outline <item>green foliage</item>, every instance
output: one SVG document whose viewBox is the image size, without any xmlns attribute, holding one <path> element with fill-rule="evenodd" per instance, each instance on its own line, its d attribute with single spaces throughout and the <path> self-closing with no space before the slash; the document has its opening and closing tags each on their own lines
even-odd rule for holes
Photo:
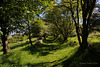
<svg viewBox="0 0 100 67">
<path fill-rule="evenodd" d="M 21 0 L 23 1 L 19 0 L 15 1 L 4 0 L 0 2 L 0 19 L 2 22 L 0 24 L 1 29 L 4 28 L 6 29 L 6 32 L 9 32 L 7 33 L 15 31 L 15 29 L 18 30 L 18 29 L 22 32 L 23 32 L 23 28 L 27 30 L 28 29 L 31 27 L 27 27 L 30 26 L 31 22 L 33 22 L 35 18 L 39 18 L 40 17 L 40 13 L 41 15 L 45 9 L 46 9 L 48 5 L 50 5 L 52 0 L 40 1 L 42 0 L 36 1 L 38 0 L 25 1 Z M 24 25 L 26 24 L 27 26 Z"/>
<path fill-rule="evenodd" d="M 35 36 L 42 36 L 46 33 L 48 33 L 47 29 L 48 31 L 48 28 L 46 24 L 45 26 L 45 22 L 40 19 L 39 20 L 35 20 L 31 25 L 31 27 L 32 31 L 31 31 L 34 37 Z"/>
<path fill-rule="evenodd" d="M 24 35 L 24 38 L 22 34 L 17 34 L 12 36 L 8 39 L 8 41 L 11 45 L 11 43 L 16 43 L 20 41 L 22 41 L 28 38 Z"/>
<path fill-rule="evenodd" d="M 56 6 L 54 6 L 51 10 L 47 11 L 46 17 L 46 21 L 50 22 L 51 23 L 50 27 L 51 25 L 51 31 L 55 34 L 53 35 L 57 35 L 61 34 L 63 37 L 65 41 L 68 37 L 69 37 L 72 32 L 74 28 L 74 23 L 72 22 L 72 18 L 71 20 L 69 9 L 68 11 L 65 7 L 61 7 L 58 5 Z M 67 11 L 66 12 L 66 10 L 67 10 Z"/>
<path fill-rule="evenodd" d="M 3 0 L 4 1 L 0 2 L 0 7 L 1 5 L 0 12 L 1 10 L 0 15 L 0 20 L 2 20 L 0 24 L 1 29 L 4 28 L 6 28 L 7 31 L 11 32 L 19 26 L 21 25 L 20 21 L 18 20 L 22 19 L 21 16 L 23 13 L 24 9 L 20 7 L 23 7 L 23 3 L 22 5 L 21 2 L 17 1 L 13 1 Z"/>
<path fill-rule="evenodd" d="M 2 31 L 0 31 L 0 37 L 3 35 Z"/>
<path fill-rule="evenodd" d="M 69 37 L 71 34 L 74 28 L 74 27 L 71 16 L 69 15 L 71 14 L 69 10 L 69 9 L 54 4 L 54 1 L 48 0 L 42 0 L 36 1 L 38 0 L 24 1 L 25 0 L 17 1 L 12 1 L 4 0 L 4 1 L 0 3 L 0 21 L 2 21 L 0 24 L 0 28 L 4 30 L 9 33 L 9 31 L 11 31 L 17 28 L 17 29 L 24 30 L 29 34 L 33 34 L 33 36 L 43 36 L 45 33 L 57 36 L 59 37 L 56 40 L 55 37 L 51 36 L 48 37 L 46 41 L 45 39 L 44 42 L 36 47 L 35 48 L 31 46 L 30 45 L 27 39 L 27 36 L 19 35 L 15 35 L 8 39 L 10 44 L 11 52 L 5 55 L 2 55 L 2 48 L 0 44 L 0 67 L 36 67 L 40 66 L 45 67 L 56 67 L 54 66 L 61 67 L 65 67 L 66 65 L 69 67 L 74 67 L 72 66 L 80 67 L 87 66 L 85 65 L 80 65 L 80 62 L 89 62 L 93 61 L 97 63 L 97 65 L 100 61 L 99 57 L 100 57 L 100 36 L 100 32 L 93 33 L 88 37 L 91 37 L 87 40 L 89 41 L 91 46 L 87 49 L 84 51 L 80 50 L 77 39 L 76 37 Z M 46 8 L 46 14 L 45 18 L 47 22 L 44 22 L 44 21 L 40 19 L 39 14 L 43 13 L 43 10 L 44 12 Z M 64 42 L 61 46 L 60 44 L 63 39 L 68 39 L 68 40 L 65 44 Z M 32 42 L 33 44 L 36 42 L 37 38 L 32 38 Z M 66 7 L 69 7 L 71 5 L 67 4 L 63 4 L 66 5 Z M 76 8 L 76 4 L 75 4 L 73 6 L 72 4 L 73 11 L 75 6 Z M 1 37 L 2 33 L 0 30 L 0 35 Z M 65 0 L 62 0 L 62 3 L 64 3 Z M 76 2 L 76 0 L 74 1 L 71 0 L 69 1 Z M 81 34 L 82 32 L 80 31 L 79 33 Z M 46 7 L 50 6 L 49 7 L 49 8 Z M 70 0 L 66 0 L 68 1 Z M 48 4 L 49 3 L 51 4 Z M 39 20 L 36 20 L 37 19 Z"/>
<path fill-rule="evenodd" d="M 49 31 L 50 35 L 57 36 L 61 34 L 59 33 L 57 27 L 53 24 L 49 24 Z"/>
<path fill-rule="evenodd" d="M 39 22 L 35 22 L 33 23 L 32 24 L 32 28 L 31 26 L 32 30 L 33 31 L 31 31 L 34 37 L 35 36 L 39 36 L 41 29 L 39 25 Z"/>
<path fill-rule="evenodd" d="M 30 41 L 30 42 L 32 45 L 31 40 L 31 25 L 30 25 L 32 21 L 33 23 L 34 19 L 39 18 L 40 18 L 40 13 L 41 15 L 49 3 L 52 3 L 48 0 L 44 1 L 38 0 L 40 1 L 34 0 L 30 0 L 28 1 L 24 0 L 20 0 L 14 1 L 16 0 L 12 1 L 7 0 L 3 0 L 1 1 L 0 2 L 0 28 L 3 33 L 5 34 L 3 35 L 5 36 L 1 39 L 5 41 L 3 41 L 3 46 L 5 46 L 4 42 L 7 41 L 7 37 L 4 37 L 6 36 L 11 32 L 16 32 L 23 33 L 23 32 L 28 34 Z M 6 48 L 6 46 L 3 50 L 6 52 L 4 53 L 7 53 Z"/>
</svg>

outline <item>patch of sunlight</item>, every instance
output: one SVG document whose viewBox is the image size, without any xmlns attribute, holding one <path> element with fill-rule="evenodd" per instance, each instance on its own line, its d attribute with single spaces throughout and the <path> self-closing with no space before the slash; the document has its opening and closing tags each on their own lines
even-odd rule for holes
<svg viewBox="0 0 100 67">
<path fill-rule="evenodd" d="M 25 52 L 23 51 L 21 55 L 20 64 L 24 65 L 28 63 L 33 64 L 43 63 L 48 62 L 58 61 L 59 60 L 66 57 L 67 58 L 69 58 L 75 51 L 73 50 L 79 46 L 75 46 L 77 47 L 69 47 L 61 50 L 57 50 L 57 51 L 51 54 L 49 54 L 45 56 L 37 56 L 40 54 L 36 54 L 32 55 L 27 52 Z M 64 58 L 64 60 L 65 60 L 65 59 Z"/>
</svg>

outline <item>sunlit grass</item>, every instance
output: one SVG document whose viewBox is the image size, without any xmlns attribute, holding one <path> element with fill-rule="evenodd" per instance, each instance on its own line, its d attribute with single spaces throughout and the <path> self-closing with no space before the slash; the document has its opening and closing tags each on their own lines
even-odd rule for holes
<svg viewBox="0 0 100 67">
<path fill-rule="evenodd" d="M 70 57 L 75 51 L 73 50 L 79 46 L 73 47 L 66 47 L 64 48 L 61 46 L 56 42 L 50 43 L 51 42 L 40 44 L 45 46 L 42 47 L 41 45 L 39 49 L 37 46 L 37 49 L 35 53 L 34 54 L 34 50 L 32 55 L 30 52 L 31 51 L 27 51 L 31 49 L 29 48 L 30 49 L 24 50 L 23 49 L 28 47 L 31 46 L 27 41 L 28 40 L 25 40 L 20 42 L 15 43 L 11 43 L 10 46 L 12 49 L 8 56 L 8 58 L 4 57 L 6 56 L 2 56 L 0 57 L 7 59 L 5 61 L 7 62 L 4 62 L 4 59 L 2 63 L 3 65 L 1 66 L 7 66 L 8 65 L 10 67 L 12 64 L 12 66 L 15 65 L 16 67 L 16 64 L 20 66 L 20 65 L 25 66 L 25 65 L 28 66 L 29 64 L 29 66 L 33 65 L 38 66 L 37 64 L 40 64 L 41 65 L 40 63 L 45 63 L 47 64 L 42 64 L 45 66 L 51 66 L 57 63 L 59 63 L 62 61 L 59 62 L 59 60 L 66 57 L 67 56 L 66 60 L 69 56 Z M 36 40 L 36 38 L 33 38 L 32 41 Z M 52 46 L 56 47 L 53 49 L 55 50 L 51 49 L 54 48 Z M 35 49 L 35 48 L 30 48 L 32 49 L 36 50 Z M 52 63 L 52 62 L 56 62 L 56 63 Z M 25 42 L 26 45 L 24 45 Z M 43 47 L 46 46 L 47 45 L 47 47 Z M 63 61 L 66 59 L 62 60 Z M 56 48 L 57 46 L 57 50 Z M 21 45 L 23 46 L 20 46 Z M 38 51 L 39 50 L 41 51 Z"/>
<path fill-rule="evenodd" d="M 79 46 L 76 35 L 75 37 L 71 37 L 67 39 L 69 40 L 67 41 L 63 44 L 58 44 L 61 42 L 57 41 L 51 41 L 55 38 L 51 37 L 48 37 L 46 41 L 44 41 L 44 43 L 36 47 L 37 48 L 31 47 L 31 46 L 28 41 L 28 39 L 21 41 L 20 41 L 16 43 L 11 43 L 9 44 L 11 49 L 10 53 L 9 53 L 6 55 L 2 55 L 3 51 L 2 53 L 2 46 L 0 46 L 0 66 L 3 67 L 51 67 L 53 66 L 58 67 L 62 67 L 66 65 L 66 63 L 68 67 L 70 67 L 74 66 L 74 65 L 78 67 L 83 66 L 78 64 L 82 61 L 86 62 L 84 61 L 87 60 L 85 61 L 95 60 L 93 59 L 95 58 L 91 59 L 92 57 L 92 56 L 90 57 L 90 55 L 91 55 L 93 54 L 88 51 L 82 52 L 78 50 Z M 96 37 L 95 36 L 92 40 L 91 37 L 89 40 L 90 44 L 96 45 L 94 47 L 98 49 L 100 48 L 100 44 L 99 46 L 100 42 L 99 43 L 100 39 Z M 36 42 L 37 38 L 32 38 L 33 44 Z M 75 40 L 77 45 L 74 45 L 73 47 L 73 43 Z M 93 56 L 96 57 L 94 54 Z M 98 32 L 97 35 L 99 34 Z M 90 58 L 90 59 L 88 58 L 91 57 Z"/>
</svg>

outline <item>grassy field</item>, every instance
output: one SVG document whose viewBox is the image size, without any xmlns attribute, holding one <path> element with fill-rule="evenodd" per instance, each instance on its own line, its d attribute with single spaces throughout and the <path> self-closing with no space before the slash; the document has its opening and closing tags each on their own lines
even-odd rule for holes
<svg viewBox="0 0 100 67">
<path fill-rule="evenodd" d="M 100 63 L 100 32 L 96 32 L 95 34 L 94 32 L 90 34 L 88 40 L 90 44 L 91 44 L 93 48 L 87 49 L 84 51 L 80 50 L 79 46 L 76 35 L 75 37 L 70 37 L 68 40 L 68 42 L 65 42 L 65 43 L 61 45 L 60 43 L 60 39 L 58 37 L 58 39 L 54 41 L 54 37 L 51 36 L 47 38 L 48 39 L 44 41 L 43 44 L 40 45 L 35 48 L 33 46 L 32 48 L 28 41 L 28 39 L 21 41 L 16 42 L 18 43 L 10 43 L 10 49 L 11 47 L 10 53 L 9 53 L 6 55 L 1 54 L 3 53 L 2 51 L 2 47 L 0 44 L 0 67 L 99 67 Z M 35 41 L 36 43 L 37 38 L 33 38 L 32 40 L 34 45 Z M 77 42 L 74 46 L 73 44 L 75 40 Z"/>
</svg>

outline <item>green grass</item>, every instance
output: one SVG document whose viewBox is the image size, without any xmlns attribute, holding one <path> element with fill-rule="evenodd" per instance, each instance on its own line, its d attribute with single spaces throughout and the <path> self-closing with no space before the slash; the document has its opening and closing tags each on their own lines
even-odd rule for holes
<svg viewBox="0 0 100 67">
<path fill-rule="evenodd" d="M 20 42 L 14 43 L 10 43 L 10 47 L 11 49 L 10 53 L 9 53 L 6 55 L 2 55 L 3 51 L 2 53 L 2 46 L 0 46 L 0 67 L 93 67 L 99 65 L 100 61 L 99 56 L 100 58 L 100 50 L 99 52 L 100 48 L 100 38 L 96 37 L 95 36 L 92 40 L 91 36 L 95 35 L 94 34 L 92 35 L 91 33 L 89 40 L 90 44 L 93 45 L 94 48 L 92 49 L 87 49 L 84 51 L 80 50 L 77 39 L 76 35 L 75 37 L 70 37 L 68 40 L 68 41 L 61 45 L 59 39 L 55 41 L 53 41 L 54 37 L 48 37 L 46 41 L 44 41 L 44 43 L 36 47 L 37 48 L 31 47 L 31 46 L 28 41 L 29 40 L 18 41 Z M 35 41 L 36 43 L 37 38 L 33 38 L 32 40 L 34 45 Z M 77 45 L 73 45 L 74 40 L 75 41 L 77 42 Z M 82 63 L 93 63 L 91 64 L 80 64 Z M 96 35 L 99 35 L 99 33 L 98 31 Z M 94 63 L 96 64 L 93 64 Z"/>
</svg>

